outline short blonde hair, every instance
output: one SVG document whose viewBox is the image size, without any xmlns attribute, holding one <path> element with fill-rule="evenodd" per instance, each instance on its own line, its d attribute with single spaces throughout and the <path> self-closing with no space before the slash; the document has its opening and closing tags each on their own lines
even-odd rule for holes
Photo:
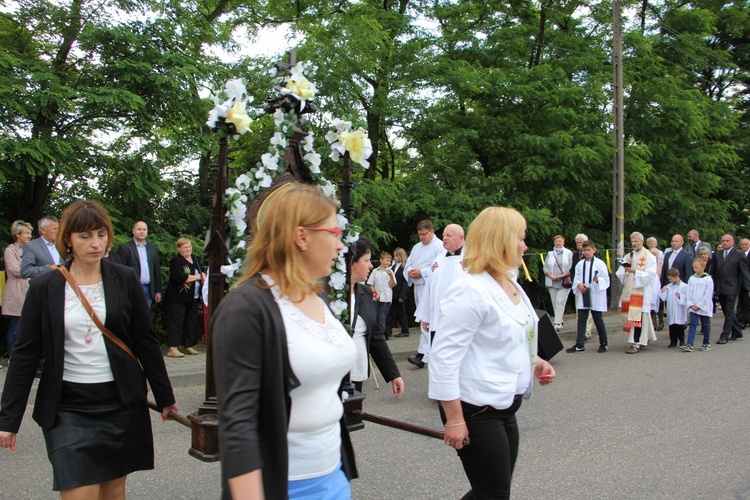
<svg viewBox="0 0 750 500">
<path fill-rule="evenodd" d="M 658 245 L 658 241 L 657 238 L 652 236 L 646 239 L 646 244 L 649 245 L 653 242 L 656 245 Z"/>
<path fill-rule="evenodd" d="M 525 218 L 515 209 L 504 207 L 488 207 L 481 212 L 470 225 L 467 234 L 463 259 L 463 264 L 469 274 L 479 274 L 486 272 L 496 279 L 503 277 L 512 278 L 511 271 L 518 268 L 517 256 L 519 240 L 524 235 L 526 228 Z"/>
<path fill-rule="evenodd" d="M 30 234 L 33 233 L 33 228 L 31 224 L 23 221 L 24 220 L 17 220 L 12 223 L 11 228 L 11 235 L 16 238 L 26 230 L 29 231 Z"/>
<path fill-rule="evenodd" d="M 183 246 L 187 244 L 191 244 L 192 247 L 192 243 L 190 239 L 185 237 L 180 237 L 176 242 L 176 248 L 178 249 Z"/>
<path fill-rule="evenodd" d="M 248 250 L 247 267 L 243 276 L 237 285 L 251 279 L 259 272 L 267 269 L 273 271 L 282 296 L 298 301 L 308 293 L 317 293 L 321 290 L 315 278 L 311 277 L 303 265 L 300 251 L 295 242 L 296 227 L 317 227 L 336 212 L 337 206 L 334 200 L 328 198 L 318 186 L 291 182 L 278 188 L 267 196 L 261 205 L 254 226 L 254 239 Z"/>
</svg>

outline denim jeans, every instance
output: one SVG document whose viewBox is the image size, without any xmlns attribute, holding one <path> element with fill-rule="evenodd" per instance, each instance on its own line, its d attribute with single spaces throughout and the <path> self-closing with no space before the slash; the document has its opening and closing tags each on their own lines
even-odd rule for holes
<svg viewBox="0 0 750 500">
<path fill-rule="evenodd" d="M 687 343 L 692 346 L 694 346 L 694 344 L 698 322 L 700 317 L 701 329 L 704 338 L 703 341 L 704 344 L 710 344 L 710 331 L 711 329 L 709 316 L 699 315 L 691 310 L 690 315 L 690 323 Z"/>
<path fill-rule="evenodd" d="M 17 339 L 19 329 L 20 321 L 20 316 L 7 316 L 8 320 L 8 328 L 6 334 L 8 352 L 9 356 L 12 354 L 13 347 Z"/>
<path fill-rule="evenodd" d="M 387 337 L 390 337 L 390 331 L 386 331 L 386 325 L 388 314 L 391 304 L 390 302 L 377 302 L 377 324 L 378 330 L 382 333 Z"/>
<path fill-rule="evenodd" d="M 142 284 L 144 292 L 149 308 L 151 307 L 152 303 L 152 297 L 150 289 L 150 284 Z"/>
</svg>

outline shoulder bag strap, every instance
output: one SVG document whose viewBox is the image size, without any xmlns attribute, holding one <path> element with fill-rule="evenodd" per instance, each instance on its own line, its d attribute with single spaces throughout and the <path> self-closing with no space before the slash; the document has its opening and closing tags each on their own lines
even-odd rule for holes
<svg viewBox="0 0 750 500">
<path fill-rule="evenodd" d="M 58 268 L 72 288 L 74 292 L 79 299 L 84 308 L 95 324 L 105 336 L 123 350 L 137 362 L 138 360 L 132 350 L 118 337 L 114 333 L 107 329 L 98 317 L 85 296 L 81 291 L 75 279 L 68 270 L 63 265 Z"/>
</svg>

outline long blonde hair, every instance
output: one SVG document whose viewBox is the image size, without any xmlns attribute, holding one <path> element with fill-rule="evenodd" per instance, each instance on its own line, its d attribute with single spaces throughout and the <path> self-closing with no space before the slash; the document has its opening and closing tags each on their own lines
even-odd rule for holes
<svg viewBox="0 0 750 500">
<path fill-rule="evenodd" d="M 252 278 L 263 269 L 274 272 L 275 283 L 280 287 L 281 295 L 296 300 L 302 300 L 307 293 L 316 293 L 321 290 L 302 264 L 300 251 L 295 242 L 295 232 L 297 227 L 311 227 L 318 226 L 327 218 L 336 212 L 336 202 L 326 196 L 318 186 L 293 182 L 284 185 L 268 195 L 260 207 L 255 225 L 254 239 L 248 250 L 247 267 L 243 276 L 236 285 L 238 285 Z"/>
<path fill-rule="evenodd" d="M 511 271 L 517 269 L 518 249 L 519 239 L 526 231 L 526 222 L 523 216 L 515 209 L 503 207 L 487 207 L 474 220 L 469 227 L 463 257 L 463 264 L 469 274 L 479 274 L 486 272 L 496 279 L 503 277 L 512 278 Z"/>
</svg>

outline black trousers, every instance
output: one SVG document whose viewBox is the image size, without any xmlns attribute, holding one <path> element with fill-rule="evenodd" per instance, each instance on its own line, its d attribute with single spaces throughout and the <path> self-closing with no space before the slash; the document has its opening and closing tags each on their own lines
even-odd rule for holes
<svg viewBox="0 0 750 500">
<path fill-rule="evenodd" d="M 742 329 L 736 316 L 735 311 L 737 296 L 720 294 L 718 297 L 721 308 L 725 318 L 720 338 L 726 339 L 732 337 L 742 337 Z"/>
<path fill-rule="evenodd" d="M 168 347 L 177 347 L 181 345 L 185 347 L 192 347 L 195 343 L 195 335 L 198 317 L 198 301 L 191 301 L 190 303 L 170 302 L 166 303 L 167 319 L 167 323 Z"/>
<path fill-rule="evenodd" d="M 406 312 L 406 301 L 400 302 L 395 297 L 391 304 L 390 313 L 388 318 L 387 327 L 389 333 L 392 329 L 393 323 L 397 321 L 401 329 L 400 333 L 408 333 L 409 329 L 408 320 Z"/>
<path fill-rule="evenodd" d="M 457 451 L 472 489 L 461 498 L 466 499 L 509 499 L 512 475 L 518 454 L 519 440 L 519 432 L 515 415 L 521 405 L 522 395 L 517 395 L 509 408 L 500 411 L 487 405 L 481 407 L 462 402 L 462 408 L 469 434 L 470 444 Z M 441 417 L 445 424 L 446 420 L 441 408 Z"/>
<path fill-rule="evenodd" d="M 674 324 L 669 325 L 670 344 L 671 346 L 683 345 L 685 342 L 685 335 L 686 325 Z"/>
</svg>

